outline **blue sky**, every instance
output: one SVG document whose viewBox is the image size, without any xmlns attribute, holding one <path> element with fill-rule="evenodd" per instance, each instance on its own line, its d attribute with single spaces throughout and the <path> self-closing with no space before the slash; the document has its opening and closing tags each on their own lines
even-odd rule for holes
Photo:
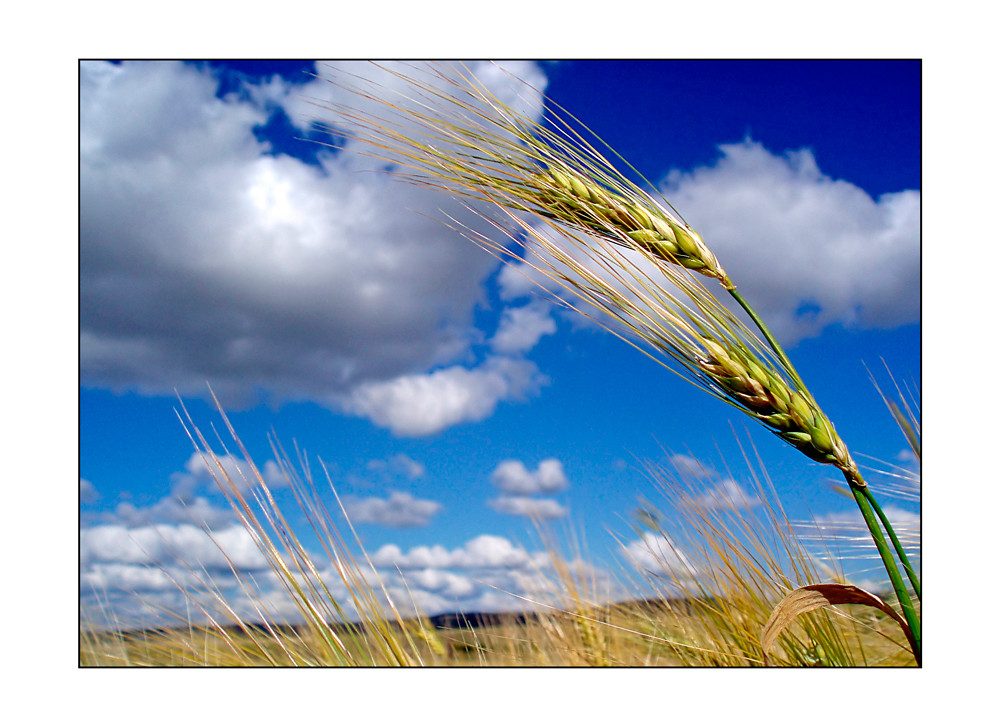
<svg viewBox="0 0 1000 727">
<path fill-rule="evenodd" d="M 524 587 L 540 557 L 531 512 L 554 528 L 585 533 L 587 559 L 613 579 L 626 568 L 618 541 L 635 541 L 628 522 L 641 497 L 664 506 L 642 463 L 704 470 L 716 490 L 751 487 L 739 443 L 757 448 L 793 521 L 852 519 L 854 505 L 830 489 L 839 472 L 818 465 L 613 337 L 517 288 L 489 256 L 438 222 L 449 201 L 369 173 L 358 159 L 297 138 L 317 136 L 311 125 L 333 117 L 307 99 L 328 99 L 334 88 L 302 71 L 336 74 L 335 68 L 299 63 L 93 63 L 81 66 L 80 409 L 81 595 L 104 589 L 126 614 L 136 602 L 118 589 L 174 606 L 175 587 L 154 572 L 137 542 L 168 562 L 178 554 L 210 563 L 209 542 L 191 534 L 202 523 L 229 534 L 250 570 L 260 565 L 242 541 L 175 414 L 178 392 L 203 431 L 219 420 L 206 399 L 206 381 L 219 394 L 241 439 L 262 469 L 271 458 L 268 433 L 326 463 L 367 550 L 429 612 L 516 606 L 498 590 Z M 580 119 L 657 186 L 706 241 L 777 334 L 862 468 L 914 467 L 868 372 L 920 389 L 920 64 L 915 62 L 521 62 L 509 67 Z M 902 528 L 919 528 L 919 503 L 886 497 Z"/>
</svg>

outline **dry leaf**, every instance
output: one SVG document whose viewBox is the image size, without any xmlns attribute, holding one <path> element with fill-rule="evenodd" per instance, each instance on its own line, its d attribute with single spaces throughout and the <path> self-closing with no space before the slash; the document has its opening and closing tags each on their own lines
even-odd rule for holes
<svg viewBox="0 0 1000 727">
<path fill-rule="evenodd" d="M 836 584 L 815 584 L 805 586 L 791 592 L 775 607 L 762 631 L 761 640 L 765 664 L 769 663 L 768 656 L 778 637 L 798 616 L 827 606 L 845 604 L 857 604 L 871 606 L 877 608 L 891 617 L 901 626 L 912 648 L 914 646 L 911 632 L 905 620 L 883 600 L 877 596 L 855 586 Z"/>
</svg>

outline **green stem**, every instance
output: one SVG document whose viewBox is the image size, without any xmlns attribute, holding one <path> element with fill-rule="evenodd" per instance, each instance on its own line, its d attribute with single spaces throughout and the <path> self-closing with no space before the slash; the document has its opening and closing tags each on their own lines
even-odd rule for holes
<svg viewBox="0 0 1000 727">
<path fill-rule="evenodd" d="M 916 613 L 891 551 L 883 535 L 869 500 L 864 491 L 868 487 L 859 485 L 847 478 L 853 495 L 861 511 L 863 517 L 875 543 L 891 582 L 904 617 L 910 629 L 909 638 L 918 666 L 921 662 L 921 641 L 920 620 Z"/>
<path fill-rule="evenodd" d="M 910 630 L 910 640 L 918 666 L 921 661 L 921 642 L 920 621 L 917 615 L 892 553 L 879 526 L 881 522 L 889 536 L 918 598 L 920 594 L 919 580 L 889 521 L 867 486 L 856 471 L 852 475 L 845 471 L 844 475 L 856 500 L 880 555 Z M 727 290 L 749 316 L 766 339 L 776 357 L 786 370 L 801 393 L 807 394 L 808 390 L 781 346 L 755 310 L 734 287 Z"/>
<path fill-rule="evenodd" d="M 918 600 L 921 598 L 921 590 L 919 578 L 912 566 L 905 551 L 899 541 L 889 520 L 880 507 L 874 495 L 869 487 L 863 488 L 865 496 L 877 515 L 890 539 L 902 565 L 905 570 Z"/>
<path fill-rule="evenodd" d="M 743 297 L 736 288 L 727 289 L 731 295 L 750 317 L 763 335 L 783 366 L 791 376 L 799 392 L 808 392 L 807 388 L 795 369 L 793 365 L 774 336 L 755 310 Z"/>
</svg>

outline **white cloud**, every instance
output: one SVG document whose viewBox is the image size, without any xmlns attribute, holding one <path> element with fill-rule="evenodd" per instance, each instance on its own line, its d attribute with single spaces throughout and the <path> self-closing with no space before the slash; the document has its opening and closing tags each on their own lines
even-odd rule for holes
<svg viewBox="0 0 1000 727">
<path fill-rule="evenodd" d="M 549 458 L 539 463 L 534 472 L 528 470 L 520 460 L 506 460 L 500 463 L 490 476 L 494 485 L 504 493 L 515 495 L 550 494 L 564 490 L 569 486 L 562 464 L 558 459 Z"/>
<path fill-rule="evenodd" d="M 688 172 L 672 171 L 661 185 L 665 196 L 703 237 L 737 285 L 780 339 L 790 345 L 821 332 L 827 325 L 867 328 L 893 327 L 920 320 L 920 191 L 904 190 L 874 198 L 852 183 L 823 175 L 809 149 L 775 154 L 749 139 L 743 143 L 720 145 L 720 158 L 713 164 Z M 499 275 L 502 297 L 510 302 L 542 288 L 580 306 L 580 300 L 531 265 L 579 280 L 563 263 L 556 261 L 534 240 L 524 255 L 526 263 L 508 266 Z M 598 274 L 603 269 L 550 226 L 537 226 L 535 233 L 547 237 Z M 615 251 L 636 267 L 624 280 L 635 286 L 646 284 L 641 277 L 653 269 L 637 255 Z M 585 302 L 580 310 L 587 316 L 596 311 Z M 597 321 L 610 322 L 606 314 L 598 312 Z M 622 287 L 620 292 L 633 301 L 637 298 Z M 590 325 L 581 315 L 573 315 L 581 324 Z M 735 308 L 727 295 L 723 303 Z"/>
<path fill-rule="evenodd" d="M 689 455 L 679 454 L 670 455 L 670 462 L 677 471 L 682 477 L 689 477 L 699 479 L 710 479 L 718 474 L 712 467 Z"/>
<path fill-rule="evenodd" d="M 219 528 L 232 524 L 236 519 L 232 508 L 226 503 L 216 504 L 209 495 L 222 495 L 217 479 L 245 492 L 258 486 L 252 468 L 242 459 L 228 454 L 218 455 L 217 460 L 206 460 L 199 452 L 190 455 L 182 470 L 170 475 L 169 493 L 151 505 L 137 506 L 128 501 L 119 502 L 112 514 L 88 514 L 88 518 L 112 522 L 131 528 L 156 524 L 173 525 L 185 523 L 200 527 Z M 274 459 L 264 463 L 261 473 L 265 484 L 273 491 L 289 486 L 288 479 Z"/>
<path fill-rule="evenodd" d="M 750 139 L 741 143 L 720 145 L 721 156 L 714 164 L 688 172 L 672 171 L 663 184 L 664 194 L 704 238 L 723 265 L 779 337 L 790 343 L 818 333 L 824 326 L 835 323 L 863 327 L 889 327 L 919 321 L 920 287 L 920 191 L 902 190 L 875 199 L 849 181 L 833 179 L 823 174 L 808 148 L 776 155 Z"/>
<path fill-rule="evenodd" d="M 115 563 L 109 564 L 100 563 L 93 566 L 81 574 L 80 579 L 81 588 L 96 592 L 105 592 L 111 589 L 121 589 L 131 592 L 154 591 L 166 589 L 172 585 L 169 574 L 162 570 L 149 567 Z"/>
<path fill-rule="evenodd" d="M 79 484 L 79 497 L 81 503 L 90 503 L 99 499 L 100 497 L 99 493 L 94 485 L 88 480 L 80 477 Z"/>
<path fill-rule="evenodd" d="M 543 520 L 561 518 L 567 514 L 568 509 L 553 499 L 510 496 L 503 496 L 487 502 L 490 507 L 499 512 Z"/>
<path fill-rule="evenodd" d="M 200 453 L 196 452 L 190 455 L 183 471 L 174 473 L 170 476 L 171 494 L 178 499 L 187 500 L 197 491 L 206 489 L 218 492 L 218 481 L 224 482 L 240 490 L 247 490 L 258 485 L 252 468 L 241 458 L 228 454 L 222 454 L 207 458 Z M 264 463 L 261 473 L 266 485 L 272 489 L 288 486 L 289 482 L 279 466 L 274 460 L 269 460 Z"/>
<path fill-rule="evenodd" d="M 521 568 L 530 566 L 542 554 L 532 554 L 503 537 L 491 535 L 480 535 L 458 548 L 449 551 L 441 546 L 418 546 L 405 553 L 397 546 L 392 544 L 383 546 L 372 555 L 372 561 L 376 568 L 399 568 L 404 570 L 433 568 L 444 569 L 473 570 L 499 568 Z"/>
<path fill-rule="evenodd" d="M 760 506 L 763 502 L 755 493 L 747 492 L 740 484 L 730 477 L 723 477 L 711 466 L 690 455 L 674 454 L 669 459 L 681 482 L 686 483 L 683 491 L 679 496 L 682 502 L 699 509 L 712 510 L 742 510 Z"/>
<path fill-rule="evenodd" d="M 82 616 L 100 626 L 121 624 L 126 627 L 149 627 L 188 614 L 197 621 L 202 614 L 198 603 L 211 605 L 217 599 L 211 592 L 220 594 L 237 607 L 244 618 L 256 619 L 256 610 L 242 606 L 241 584 L 231 569 L 236 568 L 243 578 L 262 584 L 271 580 L 267 561 L 246 529 L 239 525 L 228 525 L 208 532 L 190 524 L 129 527 L 119 523 L 82 528 L 80 532 L 80 603 Z M 211 609 L 226 622 L 232 617 L 224 608 Z"/>
<path fill-rule="evenodd" d="M 403 471 L 409 479 L 419 479 L 426 475 L 426 466 L 404 454 L 398 454 L 390 458 L 390 465 L 396 469 Z"/>
<path fill-rule="evenodd" d="M 364 523 L 374 523 L 390 527 L 412 527 L 428 525 L 433 517 L 444 508 L 440 503 L 429 500 L 420 500 L 407 493 L 393 492 L 386 498 L 371 497 L 362 499 L 350 497 L 344 498 L 343 504 L 348 518 L 353 522 Z"/>
<path fill-rule="evenodd" d="M 401 475 L 408 479 L 413 480 L 421 478 L 426 474 L 426 466 L 404 454 L 395 454 L 387 460 L 375 459 L 366 463 L 366 468 L 369 472 L 382 474 L 386 476 Z"/>
<path fill-rule="evenodd" d="M 463 599 L 474 595 L 479 591 L 479 587 L 472 579 L 441 569 L 429 568 L 407 572 L 406 582 L 451 599 Z"/>
<path fill-rule="evenodd" d="M 114 521 L 129 527 L 137 527 L 142 525 L 183 523 L 214 528 L 234 522 L 234 513 L 228 505 L 216 506 L 204 497 L 190 497 L 183 501 L 174 495 L 168 495 L 155 503 L 144 507 L 138 507 L 128 502 L 122 502 L 117 505 L 114 512 Z"/>
<path fill-rule="evenodd" d="M 273 151 L 253 133 L 279 104 L 302 126 L 325 112 L 305 100 L 344 101 L 344 92 L 320 80 L 296 87 L 276 79 L 246 94 L 215 98 L 217 83 L 209 72 L 179 63 L 139 62 L 122 64 L 86 63 L 81 65 L 80 376 L 89 385 L 158 393 L 204 394 L 206 379 L 229 406 L 241 404 L 260 392 L 278 401 L 308 399 L 334 407 L 357 400 L 391 423 L 397 416 L 392 403 L 376 403 L 378 388 L 467 357 L 470 342 L 482 340 L 471 316 L 496 260 L 433 218 L 436 210 L 474 226 L 485 224 L 460 204 L 428 190 L 398 183 L 377 172 L 380 163 L 353 154 L 322 152 L 319 167 Z M 507 371 L 500 391 L 480 392 L 497 371 L 473 368 L 469 405 L 402 425 L 423 432 L 489 414 L 497 399 L 524 393 Z M 514 99 L 515 84 L 493 66 L 478 64 L 475 69 L 502 97 L 537 115 L 537 101 Z M 542 89 L 546 80 L 535 65 L 517 62 L 515 72 Z M 394 77 L 366 65 L 349 66 L 391 86 Z"/>
<path fill-rule="evenodd" d="M 627 558 L 637 569 L 659 575 L 667 576 L 684 581 L 692 580 L 696 574 L 696 570 L 686 555 L 665 534 L 643 533 L 640 538 L 631 541 L 622 547 Z"/>
<path fill-rule="evenodd" d="M 379 548 L 372 556 L 372 561 L 376 568 L 400 568 L 404 569 L 425 568 L 443 568 L 451 566 L 453 560 L 451 552 L 439 545 L 431 546 L 418 546 L 405 553 L 395 544 L 387 544 Z"/>
<path fill-rule="evenodd" d="M 168 567 L 186 563 L 193 566 L 228 570 L 231 564 L 238 569 L 253 570 L 267 567 L 267 562 L 246 530 L 238 524 L 208 534 L 201 528 L 187 524 L 148 526 L 132 528 L 121 525 L 101 525 L 80 529 L 80 562 L 83 570 L 96 563 L 112 563 Z"/>
<path fill-rule="evenodd" d="M 723 478 L 715 482 L 713 486 L 701 488 L 696 493 L 685 495 L 682 499 L 691 505 L 708 510 L 743 510 L 759 506 L 763 503 L 756 494 L 748 492 L 731 478 Z"/>
<path fill-rule="evenodd" d="M 526 352 L 535 346 L 543 335 L 555 333 L 556 323 L 550 314 L 551 304 L 540 302 L 535 302 L 516 308 L 506 308 L 500 326 L 490 342 L 493 349 L 500 353 L 509 354 Z"/>
<path fill-rule="evenodd" d="M 428 374 L 405 375 L 386 381 L 362 384 L 340 400 L 342 408 L 347 412 L 367 417 L 377 425 L 388 428 L 396 435 L 413 437 L 433 434 L 458 423 L 479 421 L 490 416 L 501 401 L 519 398 L 535 392 L 546 380 L 531 361 L 496 356 L 473 369 L 457 366 L 441 369 Z"/>
<path fill-rule="evenodd" d="M 557 493 L 567 489 L 570 485 L 561 461 L 555 458 L 547 458 L 540 462 L 534 471 L 529 470 L 522 461 L 513 459 L 505 460 L 499 463 L 490 476 L 491 482 L 503 493 L 500 497 L 487 501 L 487 505 L 498 512 L 541 520 L 555 519 L 563 517 L 568 513 L 568 508 L 555 500 L 537 496 Z"/>
<path fill-rule="evenodd" d="M 526 595 L 542 601 L 556 603 L 561 600 L 554 582 L 550 556 L 544 552 L 530 552 L 500 536 L 481 535 L 468 541 L 461 547 L 450 550 L 439 545 L 417 546 L 405 551 L 394 544 L 387 544 L 371 554 L 371 560 L 397 604 L 408 604 L 413 601 L 428 614 L 450 611 L 495 611 L 532 609 L 534 605 L 520 599 L 517 595 Z M 601 583 L 611 583 L 606 575 L 581 562 L 574 562 L 570 565 L 577 573 L 589 569 L 590 576 L 601 575 Z"/>
<path fill-rule="evenodd" d="M 81 530 L 81 606 L 85 616 L 100 621 L 108 618 L 107 607 L 125 624 L 143 626 L 160 622 L 169 611 L 201 620 L 203 607 L 224 621 L 231 621 L 232 611 L 251 621 L 259 620 L 261 609 L 278 622 L 302 620 L 300 609 L 288 597 L 280 578 L 270 569 L 248 532 L 238 525 L 207 533 L 189 525 L 129 528 L 121 525 L 103 525 Z M 448 611 L 496 611 L 536 609 L 536 603 L 560 605 L 563 596 L 549 553 L 529 551 L 500 536 L 481 535 L 452 550 L 439 545 L 418 546 L 405 551 L 391 543 L 370 555 L 377 574 L 367 564 L 358 566 L 360 577 L 373 586 L 373 601 L 384 604 L 383 586 L 403 614 L 412 613 L 414 606 L 429 616 Z M 337 569 L 321 552 L 310 556 L 328 591 L 342 604 L 349 619 L 357 617 L 349 590 Z M 599 586 L 608 600 L 623 595 L 609 575 L 580 560 L 568 563 L 573 573 Z M 230 563 L 241 572 L 242 583 L 229 571 Z M 186 589 L 193 601 L 188 602 L 178 587 Z M 526 595 L 537 603 L 521 600 L 518 595 Z M 225 600 L 225 609 L 218 602 L 219 596 Z"/>
</svg>

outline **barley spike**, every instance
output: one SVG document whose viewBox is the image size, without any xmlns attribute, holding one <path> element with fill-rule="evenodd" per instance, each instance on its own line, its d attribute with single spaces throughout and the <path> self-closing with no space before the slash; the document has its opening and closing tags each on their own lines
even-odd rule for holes
<svg viewBox="0 0 1000 727">
<path fill-rule="evenodd" d="M 701 340 L 703 355 L 698 360 L 700 369 L 722 393 L 778 436 L 815 461 L 835 465 L 850 476 L 857 472 L 857 467 L 832 425 L 809 394 L 796 391 L 749 349 L 725 344 L 706 337 Z"/>
<path fill-rule="evenodd" d="M 550 218 L 603 235 L 621 244 L 625 236 L 641 248 L 667 262 L 675 263 L 704 275 L 718 279 L 729 289 L 732 283 L 714 255 L 696 232 L 685 224 L 673 219 L 649 201 L 629 198 L 582 177 L 569 169 L 558 169 L 551 165 L 544 174 L 537 174 L 533 181 L 536 187 L 533 201 L 541 207 L 537 211 Z"/>
</svg>

